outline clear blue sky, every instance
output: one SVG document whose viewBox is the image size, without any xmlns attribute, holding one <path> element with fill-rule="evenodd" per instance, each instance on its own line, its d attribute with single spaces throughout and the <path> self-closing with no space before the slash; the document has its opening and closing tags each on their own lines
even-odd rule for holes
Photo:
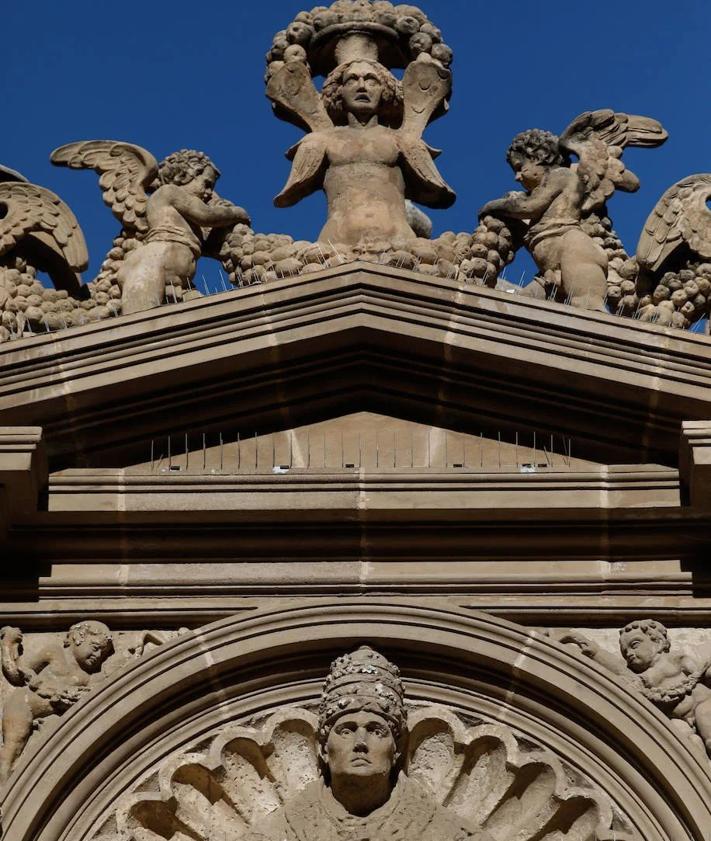
<svg viewBox="0 0 711 841">
<path fill-rule="evenodd" d="M 118 4 L 97 0 L 8 2 L 3 9 L 3 73 L 0 82 L 4 125 L 0 161 L 59 193 L 74 209 L 86 234 L 91 254 L 91 278 L 119 227 L 100 199 L 95 174 L 53 168 L 47 159 L 52 148 L 73 140 L 103 138 L 128 140 L 144 146 L 159 158 L 182 146 L 204 149 L 224 172 L 218 192 L 249 209 L 256 229 L 313 239 L 323 223 L 324 205 L 319 195 L 289 210 L 276 210 L 271 203 L 289 173 L 284 151 L 302 135 L 297 129 L 274 118 L 264 94 L 264 57 L 274 33 L 287 25 L 298 11 L 312 7 L 298 0 L 267 2 L 195 2 L 191 0 L 147 0 L 139 4 Z M 445 150 L 437 165 L 459 195 L 452 210 L 434 212 L 435 231 L 473 229 L 479 205 L 515 186 L 503 155 L 512 136 L 523 128 L 538 127 L 560 132 L 580 111 L 605 107 L 658 117 L 671 134 L 666 146 L 656 150 L 631 150 L 624 158 L 643 181 L 638 195 L 617 195 L 609 205 L 618 231 L 632 252 L 646 216 L 666 187 L 686 175 L 711 170 L 711 0 L 598 0 L 594 3 L 469 0 L 424 0 L 420 3 L 455 51 L 452 111 L 428 130 L 427 140 Z"/>
</svg>

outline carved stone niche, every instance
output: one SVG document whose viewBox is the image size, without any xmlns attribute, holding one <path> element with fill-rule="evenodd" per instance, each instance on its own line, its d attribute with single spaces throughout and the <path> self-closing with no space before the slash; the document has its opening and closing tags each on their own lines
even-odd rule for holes
<svg viewBox="0 0 711 841">
<path fill-rule="evenodd" d="M 539 633 L 488 615 L 379 601 L 343 600 L 331 606 L 306 602 L 227 619 L 188 633 L 148 654 L 70 709 L 45 741 L 26 750 L 0 798 L 4 836 L 12 841 L 367 841 L 645 841 L 707 841 L 711 817 L 711 776 L 707 767 L 654 706 L 601 668 Z M 394 745 L 385 773 L 389 790 L 373 811 L 347 808 L 337 789 L 331 737 L 351 713 L 379 714 Z M 365 645 L 372 647 L 373 668 L 358 659 Z M 371 684 L 351 692 L 353 682 Z M 324 684 L 332 659 L 338 659 Z"/>
<path fill-rule="evenodd" d="M 517 739 L 511 726 L 481 722 L 469 727 L 449 709 L 431 705 L 410 711 L 404 774 L 466 825 L 484 830 L 493 841 L 584 841 L 590 839 L 625 841 L 640 838 L 629 821 L 603 792 L 572 767 L 545 749 Z M 94 841 L 159 841 L 163 839 L 213 841 L 248 838 L 280 810 L 321 781 L 316 715 L 304 708 L 278 711 L 255 727 L 232 727 L 215 736 L 201 751 L 180 753 L 168 759 L 150 779 L 140 781 L 93 837 Z M 346 827 L 328 838 L 351 839 Z M 422 824 L 426 828 L 431 810 L 423 804 Z M 373 834 L 357 838 L 381 838 L 376 825 Z M 406 831 L 418 819 L 410 813 Z M 398 815 L 391 822 L 398 828 Z M 421 804 L 408 803 L 414 810 Z"/>
</svg>

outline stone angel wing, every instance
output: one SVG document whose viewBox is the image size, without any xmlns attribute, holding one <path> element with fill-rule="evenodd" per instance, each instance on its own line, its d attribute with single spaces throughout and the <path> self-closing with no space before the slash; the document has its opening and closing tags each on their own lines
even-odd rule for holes
<svg viewBox="0 0 711 841">
<path fill-rule="evenodd" d="M 429 707 L 411 712 L 404 772 L 431 796 L 472 828 L 472 836 L 481 829 L 494 841 L 642 841 L 637 834 L 618 820 L 611 802 L 590 783 L 572 775 L 552 753 L 519 744 L 509 728 L 495 724 L 481 724 L 470 728 L 445 708 Z M 222 837 L 240 841 L 273 840 L 272 818 L 321 778 L 318 753 L 318 720 L 311 712 L 293 708 L 275 713 L 258 728 L 238 727 L 218 735 L 201 753 L 180 753 L 166 760 L 153 776 L 123 798 L 90 841 L 212 841 Z"/>
<path fill-rule="evenodd" d="M 421 138 L 428 123 L 447 112 L 448 101 L 452 88 L 450 72 L 434 61 L 417 61 L 409 64 L 403 78 L 402 86 L 403 92 L 403 111 L 402 134 Z"/>
<path fill-rule="evenodd" d="M 18 250 L 38 269 L 49 274 L 57 288 L 76 293 L 81 285 L 79 273 L 87 268 L 89 259 L 85 240 L 76 218 L 71 210 L 57 195 L 45 188 L 34 185 L 22 180 L 0 180 L 0 258 L 11 251 Z"/>
<path fill-rule="evenodd" d="M 398 138 L 406 184 L 406 194 L 408 199 L 429 207 L 443 209 L 452 206 L 456 199 L 456 194 L 449 185 L 445 182 L 434 163 L 434 159 L 441 153 L 427 144 L 419 137 L 402 133 Z"/>
<path fill-rule="evenodd" d="M 451 74 L 439 64 L 428 60 L 410 63 L 403 77 L 403 120 L 401 129 L 397 134 L 407 185 L 407 197 L 416 202 L 435 208 L 448 208 L 456 201 L 456 195 L 442 177 L 434 163 L 440 153 L 421 140 L 424 130 L 431 121 L 445 112 L 447 100 L 451 92 Z"/>
<path fill-rule="evenodd" d="M 99 182 L 103 195 L 103 199 L 125 228 L 143 234 L 147 232 L 146 208 L 148 199 L 147 192 L 158 176 L 158 163 L 151 153 L 139 146 L 123 142 L 107 140 L 94 140 L 70 143 L 55 150 L 50 156 L 53 164 L 78 169 L 92 169 L 101 174 Z"/>
<path fill-rule="evenodd" d="M 275 114 L 280 118 L 308 131 L 315 131 L 332 128 L 334 124 L 326 111 L 324 104 L 313 83 L 309 70 L 303 62 L 293 61 L 286 63 L 273 74 L 267 85 L 267 95 L 273 104 Z"/>
<path fill-rule="evenodd" d="M 585 183 L 586 195 L 582 210 L 587 213 L 601 208 L 617 189 L 627 192 L 635 192 L 639 187 L 639 181 L 636 175 L 625 168 L 621 160 L 622 153 L 627 146 L 650 147 L 660 146 L 669 136 L 660 123 L 652 118 L 615 112 L 608 108 L 584 113 L 576 117 L 560 137 L 560 143 L 563 150 L 579 157 L 578 172 Z"/>
<path fill-rule="evenodd" d="M 711 260 L 711 211 L 707 203 L 711 200 L 711 174 L 697 174 L 686 178 L 675 184 L 665 192 L 646 221 L 637 249 L 637 259 L 640 265 L 652 272 L 657 271 L 676 250 L 684 245 L 704 260 Z"/>
<path fill-rule="evenodd" d="M 280 208 L 292 206 L 321 187 L 327 166 L 327 151 L 324 139 L 317 134 L 309 134 L 287 152 L 287 158 L 293 161 L 291 172 L 287 183 L 281 192 L 274 200 L 274 205 Z"/>
</svg>

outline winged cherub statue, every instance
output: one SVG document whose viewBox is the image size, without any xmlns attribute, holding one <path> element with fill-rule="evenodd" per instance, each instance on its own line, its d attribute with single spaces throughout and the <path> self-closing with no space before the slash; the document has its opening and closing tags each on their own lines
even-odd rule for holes
<svg viewBox="0 0 711 841">
<path fill-rule="evenodd" d="M 136 245 L 127 255 L 118 272 L 118 282 L 122 289 L 122 307 L 124 315 L 156 307 L 163 303 L 166 286 L 186 287 L 192 279 L 211 229 L 251 222 L 246 210 L 216 198 L 214 186 L 221 173 L 206 154 L 192 150 L 182 150 L 171 155 L 159 164 L 147 150 L 132 144 L 114 141 L 96 140 L 71 143 L 56 150 L 50 155 L 53 164 L 93 169 L 101 174 L 100 183 L 104 200 L 127 231 L 134 233 Z"/>
<path fill-rule="evenodd" d="M 287 60 L 271 77 L 266 91 L 281 114 L 312 131 L 287 154 L 294 161 L 289 181 L 275 200 L 276 207 L 288 207 L 321 188 L 328 200 L 328 218 L 318 240 L 351 247 L 368 240 L 403 242 L 417 238 L 408 220 L 406 198 L 433 208 L 450 207 L 456 196 L 436 169 L 433 158 L 438 154 L 422 140 L 422 133 L 432 119 L 442 113 L 451 89 L 451 73 L 430 57 L 408 64 L 401 84 L 367 49 L 336 52 L 343 60 L 327 77 L 320 97 L 316 90 L 300 47 L 293 60 Z"/>
<path fill-rule="evenodd" d="M 83 288 L 80 273 L 88 266 L 88 255 L 85 240 L 76 218 L 69 207 L 56 195 L 48 189 L 29 183 L 20 173 L 0 165 L 0 342 L 22 334 L 27 324 L 47 316 L 40 307 L 49 296 L 81 297 Z M 48 273 L 57 291 L 44 289 L 36 275 L 40 271 Z"/>
<path fill-rule="evenodd" d="M 0 208 L 4 209 L 4 214 L 0 214 L 0 266 L 11 257 L 21 257 L 36 269 L 48 273 L 56 288 L 75 294 L 79 293 L 82 284 L 80 272 L 86 269 L 88 264 L 88 254 L 84 237 L 77 220 L 70 208 L 55 194 L 48 189 L 30 183 L 17 173 L 0 167 Z"/>
<path fill-rule="evenodd" d="M 646 117 L 623 114 L 604 109 L 580 114 L 560 136 L 536 128 L 515 136 L 506 157 L 525 191 L 510 193 L 499 199 L 487 203 L 480 211 L 480 217 L 488 215 L 523 221 L 527 224 L 524 241 L 542 274 L 539 283 L 526 292 L 541 298 L 551 286 L 557 290 L 558 296 L 576 307 L 604 311 L 608 284 L 608 255 L 586 229 L 586 222 L 595 214 L 605 216 L 606 203 L 616 190 L 634 193 L 639 187 L 639 180 L 621 161 L 622 151 L 629 146 L 654 147 L 664 142 L 668 135 L 659 122 Z M 571 154 L 578 158 L 577 164 L 571 161 Z"/>
<path fill-rule="evenodd" d="M 680 327 L 686 327 L 708 314 L 711 293 L 711 174 L 698 174 L 687 177 L 675 184 L 665 192 L 646 221 L 638 244 L 636 257 L 641 270 L 640 291 L 652 293 L 641 301 L 641 318 Z"/>
</svg>

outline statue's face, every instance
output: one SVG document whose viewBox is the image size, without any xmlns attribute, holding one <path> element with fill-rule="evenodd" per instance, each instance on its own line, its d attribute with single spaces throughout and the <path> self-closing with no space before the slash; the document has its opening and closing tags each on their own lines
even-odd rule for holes
<svg viewBox="0 0 711 841">
<path fill-rule="evenodd" d="M 212 166 L 208 166 L 197 176 L 192 181 L 185 185 L 190 193 L 203 201 L 208 202 L 212 197 L 217 178 L 217 174 Z"/>
<path fill-rule="evenodd" d="M 111 637 L 107 627 L 101 623 L 88 622 L 83 630 L 83 634 L 78 631 L 72 632 L 71 641 L 71 647 L 74 658 L 80 667 L 89 673 L 98 671 L 110 652 L 111 646 Z"/>
<path fill-rule="evenodd" d="M 346 112 L 354 114 L 358 119 L 369 119 L 377 113 L 382 99 L 384 89 L 383 84 L 372 64 L 368 62 L 356 61 L 351 64 L 345 74 L 341 89 L 341 94 Z"/>
<path fill-rule="evenodd" d="M 637 673 L 643 672 L 652 666 L 664 649 L 662 643 L 652 639 L 641 630 L 632 630 L 621 637 L 621 649 L 630 669 Z"/>
<path fill-rule="evenodd" d="M 369 712 L 347 713 L 337 720 L 330 732 L 324 750 L 324 757 L 328 765 L 332 778 L 386 776 L 390 774 L 397 757 L 397 747 L 390 728 L 386 720 L 378 714 Z"/>
<path fill-rule="evenodd" d="M 529 192 L 538 187 L 542 182 L 546 173 L 546 168 L 538 162 L 528 158 L 518 157 L 513 160 L 512 165 L 515 174 L 515 178 Z"/>
</svg>

